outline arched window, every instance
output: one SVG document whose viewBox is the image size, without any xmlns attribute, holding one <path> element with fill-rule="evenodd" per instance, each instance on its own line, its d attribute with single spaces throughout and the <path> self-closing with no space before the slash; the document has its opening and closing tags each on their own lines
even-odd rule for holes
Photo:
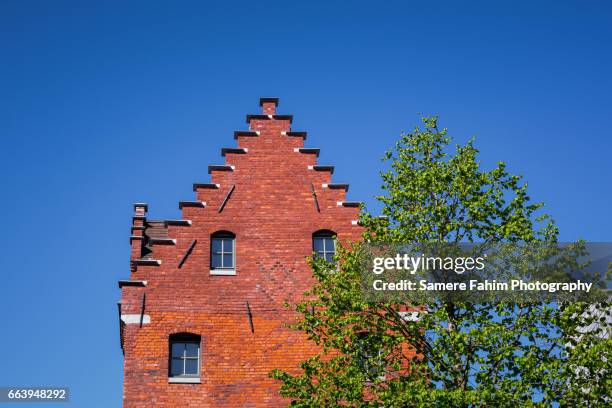
<svg viewBox="0 0 612 408">
<path fill-rule="evenodd" d="M 211 235 L 210 266 L 211 274 L 226 275 L 235 275 L 235 235 L 228 231 L 219 231 Z"/>
<path fill-rule="evenodd" d="M 313 233 L 313 250 L 317 256 L 322 258 L 329 262 L 333 262 L 333 259 L 335 255 L 335 238 L 336 234 L 334 232 L 327 230 L 321 230 Z"/>
<path fill-rule="evenodd" d="M 169 344 L 170 349 L 169 376 L 169 382 L 177 382 L 196 383 L 200 382 L 200 349 L 201 339 L 199 335 L 188 333 L 179 333 L 170 335 Z"/>
</svg>

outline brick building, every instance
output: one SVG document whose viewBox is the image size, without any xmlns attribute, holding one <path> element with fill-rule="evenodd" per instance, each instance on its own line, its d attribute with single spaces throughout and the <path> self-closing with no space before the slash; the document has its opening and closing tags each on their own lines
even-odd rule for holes
<svg viewBox="0 0 612 408">
<path fill-rule="evenodd" d="M 295 316 L 283 306 L 285 301 L 295 301 L 313 282 L 306 260 L 314 251 L 329 258 L 335 249 L 334 235 L 341 241 L 360 239 L 361 229 L 357 224 L 359 204 L 344 200 L 349 185 L 332 183 L 333 166 L 317 164 L 319 149 L 303 147 L 307 132 L 291 131 L 292 115 L 276 115 L 278 98 L 261 98 L 262 114 L 247 115 L 248 130 L 233 132 L 238 147 L 221 149 L 226 163 L 209 166 L 210 182 L 193 184 L 194 200 L 178 202 L 183 216 L 175 220 L 151 220 L 147 218 L 147 204 L 135 203 L 130 241 L 131 247 L 131 279 L 118 282 L 122 293 L 119 305 L 121 346 L 124 353 L 124 407 L 265 407 L 284 406 L 289 402 L 278 395 L 278 383 L 267 377 L 273 367 L 296 372 L 299 362 L 314 350 L 303 334 L 284 327 Z"/>
</svg>

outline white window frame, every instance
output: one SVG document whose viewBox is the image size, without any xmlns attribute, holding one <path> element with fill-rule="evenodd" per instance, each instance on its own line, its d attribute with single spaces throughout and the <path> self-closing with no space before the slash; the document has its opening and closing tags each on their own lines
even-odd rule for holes
<svg viewBox="0 0 612 408">
<path fill-rule="evenodd" d="M 329 262 L 333 262 L 333 258 L 336 254 L 336 239 L 334 234 L 330 232 L 320 232 L 312 234 L 312 241 L 313 251 L 317 257 L 321 258 Z M 323 246 L 323 251 L 320 252 L 315 249 L 314 241 L 318 239 L 322 240 Z M 328 239 L 332 240 L 333 244 L 333 251 L 327 251 L 326 244 Z M 326 255 L 328 254 L 332 254 L 332 260 L 327 260 Z"/>
<path fill-rule="evenodd" d="M 229 276 L 236 275 L 236 238 L 234 234 L 228 232 L 226 236 L 224 233 L 215 234 L 211 235 L 210 254 L 210 275 Z M 232 254 L 232 268 L 218 267 L 213 267 L 212 263 L 213 257 L 213 246 L 212 244 L 214 239 L 221 239 L 221 262 L 223 265 L 224 258 L 224 254 L 227 254 L 231 252 L 224 252 L 224 246 L 226 240 L 230 240 L 232 244 L 231 254 Z"/>
<path fill-rule="evenodd" d="M 191 339 L 189 337 L 183 338 L 179 337 L 175 338 L 171 336 L 169 340 L 169 356 L 168 379 L 168 383 L 200 383 L 201 381 L 200 377 L 201 373 L 201 356 L 202 352 L 201 345 L 201 337 L 199 340 Z M 176 357 L 172 353 L 172 351 L 174 344 L 196 344 L 198 349 L 197 357 L 187 357 L 186 352 L 186 346 L 183 350 L 183 355 L 177 358 L 181 359 L 183 363 L 183 374 L 177 375 L 171 375 L 172 366 L 172 362 Z M 197 374 L 185 374 L 187 360 L 197 360 Z"/>
</svg>

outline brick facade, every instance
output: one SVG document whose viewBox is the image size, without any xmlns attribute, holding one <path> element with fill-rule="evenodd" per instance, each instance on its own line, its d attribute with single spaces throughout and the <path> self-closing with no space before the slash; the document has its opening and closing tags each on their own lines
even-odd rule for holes
<svg viewBox="0 0 612 408">
<path fill-rule="evenodd" d="M 291 131 L 292 116 L 276 114 L 278 99 L 261 98 L 262 115 L 247 115 L 248 130 L 234 132 L 238 147 L 221 150 L 226 164 L 209 167 L 211 182 L 194 184 L 195 198 L 191 201 L 179 202 L 183 217 L 179 220 L 150 220 L 146 218 L 147 204 L 135 204 L 131 238 L 131 279 L 120 282 L 122 294 L 119 310 L 121 317 L 121 342 L 124 353 L 124 407 L 274 407 L 288 404 L 278 394 L 278 383 L 267 377 L 273 367 L 296 372 L 299 362 L 313 352 L 313 345 L 301 334 L 285 327 L 295 316 L 283 307 L 284 301 L 295 301 L 312 283 L 312 276 L 305 258 L 312 254 L 312 234 L 320 229 L 334 231 L 340 241 L 360 239 L 361 229 L 356 223 L 359 210 L 355 203 L 345 201 L 347 185 L 331 183 L 333 167 L 317 165 L 318 149 L 303 148 L 307 133 Z M 200 384 L 169 383 L 169 335 L 183 332 L 201 335 Z M 236 237 L 235 276 L 218 276 L 210 274 L 210 236 L 217 231 L 231 231 Z"/>
</svg>

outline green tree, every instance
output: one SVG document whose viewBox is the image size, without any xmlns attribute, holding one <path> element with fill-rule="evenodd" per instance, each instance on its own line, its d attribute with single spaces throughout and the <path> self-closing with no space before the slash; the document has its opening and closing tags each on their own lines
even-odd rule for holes
<svg viewBox="0 0 612 408">
<path fill-rule="evenodd" d="M 586 303 L 553 304 L 546 302 L 509 303 L 505 302 L 469 303 L 440 300 L 423 306 L 393 302 L 373 302 L 365 297 L 361 285 L 361 242 L 338 249 L 339 266 L 312 258 L 311 264 L 316 283 L 300 303 L 293 305 L 300 317 L 294 328 L 306 332 L 310 339 L 320 346 L 320 353 L 303 361 L 299 375 L 276 370 L 270 375 L 281 381 L 281 394 L 292 400 L 292 407 L 383 407 L 555 406 L 597 406 L 609 403 L 611 360 L 610 328 L 604 317 L 610 311 L 609 304 L 599 304 L 594 314 Z M 482 170 L 477 159 L 478 151 L 470 141 L 449 154 L 451 139 L 437 125 L 437 118 L 423 118 L 423 125 L 401 136 L 394 149 L 384 156 L 391 166 L 382 175 L 384 195 L 377 198 L 384 204 L 383 217 L 375 217 L 362 210 L 361 222 L 366 228 L 363 242 L 557 242 L 558 229 L 547 215 L 537 215 L 543 204 L 531 201 L 521 177 L 510 174 L 502 162 L 490 171 Z M 402 311 L 419 311 L 416 316 Z"/>
</svg>

